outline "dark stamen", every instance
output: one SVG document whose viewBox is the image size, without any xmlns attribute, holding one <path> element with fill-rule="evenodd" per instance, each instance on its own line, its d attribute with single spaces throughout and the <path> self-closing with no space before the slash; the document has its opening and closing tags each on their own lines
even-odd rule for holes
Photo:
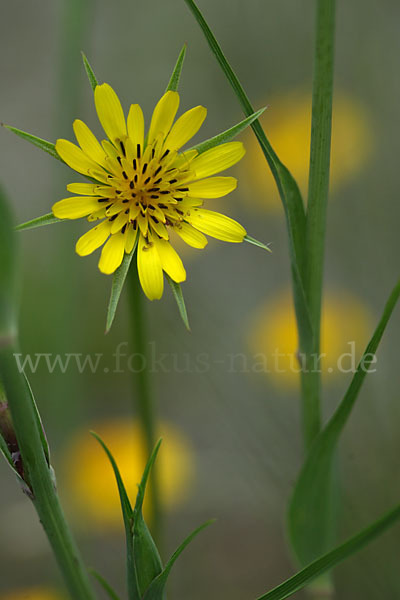
<svg viewBox="0 0 400 600">
<path fill-rule="evenodd" d="M 151 152 L 152 156 L 153 159 L 155 155 L 155 148 L 153 148 Z"/>
<path fill-rule="evenodd" d="M 153 210 L 155 210 L 155 207 L 151 204 L 149 204 L 148 207 Z"/>
<path fill-rule="evenodd" d="M 140 158 L 141 154 L 141 148 L 140 144 L 137 144 L 137 157 Z"/>
<path fill-rule="evenodd" d="M 117 190 L 115 190 L 116 195 L 117 194 L 121 194 L 121 191 Z"/>
<path fill-rule="evenodd" d="M 137 221 L 135 220 L 136 221 L 132 221 L 133 225 L 133 228 L 136 232 L 137 226 Z"/>
<path fill-rule="evenodd" d="M 117 159 L 120 165 L 121 167 L 122 165 L 121 157 L 119 156 L 117 156 Z"/>
<path fill-rule="evenodd" d="M 147 169 L 147 163 L 144 163 L 142 171 L 142 174 L 146 174 L 145 173 Z"/>
<path fill-rule="evenodd" d="M 112 203 L 110 204 L 107 206 L 106 205 L 106 210 L 107 210 L 112 207 L 113 204 Z"/>
<path fill-rule="evenodd" d="M 131 195 L 133 199 L 134 198 L 136 197 L 136 193 L 132 193 Z"/>
<path fill-rule="evenodd" d="M 154 176 L 157 176 L 160 171 L 161 171 L 162 167 L 163 166 L 159 166 L 154 173 Z"/>
<path fill-rule="evenodd" d="M 151 188 L 147 191 L 150 192 L 158 192 L 160 188 L 156 187 L 152 188 Z"/>
<path fill-rule="evenodd" d="M 102 198 L 98 199 L 99 204 L 100 203 L 107 202 L 109 201 L 109 198 Z"/>
<path fill-rule="evenodd" d="M 137 163 L 136 159 L 133 159 L 133 169 L 136 170 L 137 168 Z"/>
<path fill-rule="evenodd" d="M 163 190 L 159 192 L 161 193 L 159 194 L 161 194 L 165 195 L 170 193 L 170 191 L 168 190 Z"/>
<path fill-rule="evenodd" d="M 171 150 L 167 149 L 162 156 L 160 160 L 163 160 L 169 153 L 170 151 Z"/>
<path fill-rule="evenodd" d="M 134 187 L 134 182 L 132 181 L 131 180 L 129 185 L 132 190 Z"/>
<path fill-rule="evenodd" d="M 124 234 L 127 226 L 127 224 L 126 224 L 122 227 L 121 232 L 123 234 Z"/>
<path fill-rule="evenodd" d="M 145 186 L 146 185 L 150 182 L 151 177 L 148 177 L 144 182 Z"/>
<path fill-rule="evenodd" d="M 168 182 L 171 184 L 178 182 L 177 181 L 177 179 L 173 179 Z"/>
<path fill-rule="evenodd" d="M 160 197 L 157 195 L 151 195 L 150 198 L 154 199 L 158 199 Z"/>
<path fill-rule="evenodd" d="M 153 215 L 151 215 L 152 220 L 157 224 L 159 223 L 159 220 Z"/>
<path fill-rule="evenodd" d="M 185 192 L 189 191 L 189 188 L 185 187 L 187 188 L 177 188 L 177 190 L 175 191 Z"/>
<path fill-rule="evenodd" d="M 119 214 L 114 214 L 116 215 L 111 216 L 109 219 L 110 222 L 114 221 L 116 219 L 118 215 Z"/>
<path fill-rule="evenodd" d="M 124 157 L 126 157 L 126 153 L 124 145 L 122 141 L 120 141 L 120 144 L 122 152 Z"/>
<path fill-rule="evenodd" d="M 127 181 L 128 177 L 128 176 L 126 172 L 124 171 L 123 170 L 122 174 L 125 180 L 126 179 Z"/>
<path fill-rule="evenodd" d="M 179 209 L 175 209 L 177 213 L 183 216 L 184 214 L 184 212 L 183 211 Z"/>
<path fill-rule="evenodd" d="M 167 209 L 168 208 L 167 205 L 160 203 L 158 203 L 159 208 L 163 209 Z"/>
<path fill-rule="evenodd" d="M 138 176 L 136 173 L 134 177 L 134 181 L 136 184 L 138 180 Z"/>
<path fill-rule="evenodd" d="M 123 203 L 127 203 L 130 201 L 127 199 L 125 199 L 121 202 Z"/>
<path fill-rule="evenodd" d="M 128 208 L 125 212 L 125 214 L 129 214 L 129 210 Z"/>
</svg>

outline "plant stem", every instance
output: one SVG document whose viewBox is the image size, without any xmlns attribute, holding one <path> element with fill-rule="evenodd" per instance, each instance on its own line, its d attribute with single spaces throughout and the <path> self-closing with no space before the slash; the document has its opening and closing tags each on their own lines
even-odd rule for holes
<svg viewBox="0 0 400 600">
<path fill-rule="evenodd" d="M 131 323 L 132 347 L 135 354 L 139 357 L 140 363 L 135 374 L 136 394 L 134 399 L 139 415 L 146 445 L 146 455 L 150 457 L 156 442 L 156 423 L 154 405 L 148 365 L 148 353 L 147 342 L 148 338 L 143 293 L 141 288 L 137 270 L 136 261 L 132 261 L 127 277 Z M 150 475 L 150 485 L 149 489 L 151 501 L 152 517 L 151 527 L 153 536 L 159 543 L 161 532 L 161 509 L 158 488 L 158 470 L 155 464 Z"/>
<path fill-rule="evenodd" d="M 13 425 L 22 459 L 22 463 L 24 478 L 27 484 L 27 492 L 32 500 L 64 577 L 72 598 L 79 600 L 94 600 L 95 596 L 92 592 L 86 570 L 67 524 L 60 504 L 51 472 L 45 455 L 38 424 L 33 407 L 31 393 L 25 378 L 18 370 L 14 354 L 16 351 L 12 344 L 3 346 L 0 350 L 0 371 L 11 413 Z"/>
<path fill-rule="evenodd" d="M 329 184 L 333 83 L 334 57 L 335 10 L 336 0 L 316 0 L 316 34 L 314 70 L 309 186 L 306 231 L 305 288 L 308 303 L 313 335 L 312 356 L 306 356 L 306 370 L 302 377 L 303 421 L 305 444 L 308 448 L 320 429 L 320 367 L 318 359 L 320 351 L 320 331 L 325 239 L 327 204 Z"/>
</svg>

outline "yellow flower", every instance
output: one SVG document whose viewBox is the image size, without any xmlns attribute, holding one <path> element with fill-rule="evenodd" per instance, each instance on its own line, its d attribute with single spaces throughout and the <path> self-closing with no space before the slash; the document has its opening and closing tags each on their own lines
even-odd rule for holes
<svg viewBox="0 0 400 600">
<path fill-rule="evenodd" d="M 108 138 L 100 144 L 87 126 L 79 119 L 72 124 L 79 146 L 60 138 L 56 144 L 57 153 L 72 169 L 91 179 L 92 183 L 72 183 L 66 187 L 75 196 L 61 200 L 53 206 L 53 214 L 60 219 L 74 219 L 85 217 L 90 221 L 102 220 L 78 240 L 76 250 L 79 255 L 84 256 L 103 246 L 98 268 L 105 274 L 111 274 L 120 266 L 125 253 L 131 253 L 137 242 L 137 259 L 140 282 L 148 299 L 159 299 L 163 292 L 163 270 L 177 283 L 185 280 L 186 272 L 179 256 L 170 243 L 170 231 L 174 231 L 190 246 L 201 249 L 207 244 L 206 234 L 221 240 L 231 242 L 242 242 L 247 232 L 240 224 L 225 215 L 201 208 L 205 199 L 223 197 L 236 188 L 237 182 L 233 177 L 213 176 L 239 161 L 244 155 L 243 143 L 230 141 L 210 149 L 199 155 L 196 150 L 179 151 L 197 133 L 206 117 L 206 108 L 198 106 L 186 112 L 173 124 L 179 105 L 179 93 L 172 91 L 166 92 L 155 107 L 147 136 L 145 136 L 143 112 L 138 104 L 131 105 L 127 120 L 115 91 L 106 83 L 95 87 L 94 97 L 98 117 Z"/>
<path fill-rule="evenodd" d="M 85 523 L 97 526 L 113 528 L 122 526 L 122 515 L 117 487 L 112 469 L 104 452 L 96 440 L 86 430 L 77 432 L 65 450 L 66 489 L 70 495 L 70 500 L 78 517 L 84 519 Z M 194 459 L 190 444 L 180 432 L 166 423 L 162 423 L 158 431 L 163 440 L 157 459 L 157 471 L 160 489 L 160 499 L 164 509 L 171 509 L 185 501 L 194 475 Z M 148 458 L 143 434 L 139 424 L 131 423 L 127 420 L 114 420 L 96 424 L 93 429 L 97 432 L 110 449 L 117 463 L 130 498 L 134 502 L 137 491 L 137 485 L 140 481 Z"/>
<path fill-rule="evenodd" d="M 278 385 L 288 387 L 297 387 L 299 377 L 299 365 L 297 356 L 298 346 L 298 337 L 292 300 L 290 290 L 286 290 L 265 303 L 258 311 L 249 330 L 249 346 L 252 352 L 252 363 L 254 372 L 264 372 Z M 335 291 L 326 294 L 323 306 L 321 325 L 321 358 L 315 357 L 315 365 L 317 369 L 321 368 L 323 375 L 331 380 L 341 373 L 348 373 L 354 368 L 364 349 L 372 330 L 372 319 L 369 311 L 359 299 L 346 292 Z"/>
<path fill-rule="evenodd" d="M 268 108 L 260 119 L 271 143 L 281 160 L 289 169 L 295 178 L 305 199 L 307 195 L 311 128 L 311 96 L 307 93 L 298 90 L 269 99 Z M 334 191 L 360 171 L 363 166 L 367 163 L 372 151 L 372 135 L 370 121 L 364 107 L 360 102 L 343 92 L 339 92 L 334 95 L 332 134 L 331 167 L 330 187 Z M 243 176 L 249 178 L 249 184 L 253 186 L 250 190 L 252 200 L 269 211 L 281 211 L 281 204 L 275 182 L 255 137 L 248 133 L 248 153 L 245 162 Z"/>
<path fill-rule="evenodd" d="M 36 587 L 34 588 L 20 589 L 15 591 L 3 594 L 0 595 L 0 600 L 66 600 L 64 595 L 62 595 L 54 590 L 48 588 Z"/>
</svg>

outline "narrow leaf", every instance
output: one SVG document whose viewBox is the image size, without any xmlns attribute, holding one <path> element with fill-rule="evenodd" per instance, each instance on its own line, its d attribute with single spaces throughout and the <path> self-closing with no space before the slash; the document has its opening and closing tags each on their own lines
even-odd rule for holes
<svg viewBox="0 0 400 600">
<path fill-rule="evenodd" d="M 144 596 L 144 600 L 163 600 L 165 592 L 165 587 L 173 565 L 184 550 L 197 535 L 204 529 L 216 521 L 214 520 L 210 520 L 200 526 L 188 536 L 175 552 L 170 559 L 163 570 L 153 581 Z"/>
<path fill-rule="evenodd" d="M 258 598 L 258 600 L 283 600 L 287 598 L 308 585 L 314 580 L 360 550 L 379 536 L 392 526 L 400 517 L 400 504 L 379 519 L 356 535 L 345 542 L 330 552 L 319 558 L 294 575 L 286 581 L 264 595 Z"/>
<path fill-rule="evenodd" d="M 290 172 L 281 162 L 272 147 L 265 134 L 259 121 L 255 120 L 251 125 L 274 177 L 285 211 L 289 241 L 296 316 L 298 322 L 301 351 L 307 353 L 312 349 L 313 341 L 313 333 L 304 288 L 304 280 L 305 258 L 304 254 L 306 239 L 306 217 L 302 198 L 297 184 Z M 212 51 L 239 100 L 245 114 L 250 117 L 255 112 L 238 78 L 224 55 L 222 50 L 200 11 L 193 0 L 185 0 L 185 1 L 198 23 Z"/>
<path fill-rule="evenodd" d="M 97 434 L 92 431 L 91 433 L 93 436 L 100 444 L 104 450 L 112 466 L 117 483 L 121 504 L 125 529 L 127 557 L 127 572 L 129 596 L 130 600 L 140 600 L 141 596 L 137 587 L 136 572 L 134 558 L 132 530 L 133 526 L 133 511 L 121 476 L 115 460 L 107 446 Z"/>
<path fill-rule="evenodd" d="M 122 262 L 120 266 L 116 271 L 113 277 L 110 299 L 107 314 L 106 329 L 106 333 L 109 332 L 113 323 L 116 311 L 123 287 L 128 273 L 133 256 L 136 250 L 138 240 L 138 236 L 137 236 L 133 250 L 130 254 L 125 254 Z"/>
<path fill-rule="evenodd" d="M 43 226 L 62 222 L 66 219 L 59 219 L 52 214 L 54 213 L 49 213 L 42 216 L 33 219 L 24 223 L 17 225 L 15 229 L 18 231 L 33 229 Z"/>
<path fill-rule="evenodd" d="M 246 118 L 234 126 L 223 132 L 211 138 L 200 143 L 189 150 L 197 150 L 199 154 L 200 154 L 220 144 L 228 142 L 233 139 L 260 117 L 263 112 L 265 111 L 266 107 L 264 107 Z"/>
<path fill-rule="evenodd" d="M 177 91 L 178 89 L 180 78 L 185 57 L 187 48 L 187 44 L 185 43 L 179 55 L 171 77 L 168 85 L 165 91 Z"/>
<path fill-rule="evenodd" d="M 95 578 L 97 580 L 108 595 L 111 600 L 120 600 L 118 596 L 111 586 L 105 579 L 104 577 L 95 570 L 93 569 L 89 569 L 89 571 Z"/>
<path fill-rule="evenodd" d="M 154 541 L 143 517 L 142 510 L 148 478 L 155 461 L 161 444 L 161 440 L 159 440 L 148 461 L 139 487 L 134 512 L 133 539 L 133 545 L 136 575 L 138 588 L 140 593 L 141 598 L 151 583 L 162 571 L 162 564 L 160 556 Z"/>
<path fill-rule="evenodd" d="M 7 129 L 14 133 L 18 136 L 36 146 L 62 162 L 64 162 L 58 154 L 54 144 L 31 134 L 25 132 L 12 126 L 4 125 Z"/>
<path fill-rule="evenodd" d="M 90 83 L 93 91 L 94 91 L 96 87 L 99 84 L 86 56 L 83 51 L 81 53 L 85 69 Z"/>
<path fill-rule="evenodd" d="M 190 331 L 190 327 L 185 303 L 180 283 L 177 283 L 171 279 L 167 273 L 166 275 L 167 280 L 171 288 L 172 292 L 177 304 L 180 315 L 184 324 L 188 331 Z"/>
<path fill-rule="evenodd" d="M 244 237 L 244 241 L 246 241 L 249 243 L 266 250 L 269 252 L 272 252 L 268 245 L 265 244 L 248 235 L 247 235 Z"/>
<path fill-rule="evenodd" d="M 400 295 L 400 281 L 394 288 L 384 309 L 383 314 L 359 364 L 344 398 L 326 426 L 316 439 L 310 450 L 299 477 L 290 503 L 288 516 L 291 541 L 301 564 L 306 564 L 328 550 L 330 542 L 330 528 L 334 515 L 332 500 L 332 465 L 338 441 L 350 415 L 370 366 L 373 361 L 383 334 Z"/>
</svg>

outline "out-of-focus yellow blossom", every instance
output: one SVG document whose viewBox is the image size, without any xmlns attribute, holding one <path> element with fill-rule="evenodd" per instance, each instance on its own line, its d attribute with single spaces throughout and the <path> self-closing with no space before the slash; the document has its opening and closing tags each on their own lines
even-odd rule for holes
<svg viewBox="0 0 400 600">
<path fill-rule="evenodd" d="M 66 600 L 65 596 L 58 592 L 49 588 L 36 587 L 32 588 L 20 589 L 6 593 L 0 594 L 0 600 Z"/>
<path fill-rule="evenodd" d="M 86 429 L 80 431 L 73 437 L 65 451 L 66 471 L 66 486 L 78 518 L 84 520 L 87 525 L 99 525 L 102 529 L 122 526 L 122 515 L 119 497 L 113 471 L 103 450 Z M 194 458 L 190 444 L 181 432 L 165 423 L 161 423 L 158 434 L 163 440 L 157 459 L 157 463 L 161 502 L 164 509 L 174 508 L 186 499 L 194 474 Z M 93 429 L 104 441 L 114 456 L 132 503 L 136 500 L 137 485 L 140 481 L 148 458 L 144 436 L 138 423 L 132 423 L 128 420 L 114 420 L 95 424 Z M 145 514 L 148 509 L 145 502 Z"/>
<path fill-rule="evenodd" d="M 285 290 L 266 302 L 257 312 L 249 331 L 249 344 L 252 354 L 252 370 L 256 372 L 265 372 L 277 386 L 294 387 L 298 385 L 299 362 L 297 357 L 298 341 L 294 310 L 290 290 Z M 321 323 L 321 353 L 320 368 L 327 381 L 333 380 L 341 373 L 347 373 L 355 367 L 364 350 L 372 331 L 373 321 L 369 310 L 359 299 L 347 292 L 334 291 L 326 294 L 324 302 Z M 316 368 L 318 369 L 318 358 L 316 358 Z"/>
<path fill-rule="evenodd" d="M 290 170 L 297 182 L 305 200 L 307 196 L 311 126 L 311 94 L 298 90 L 290 93 L 268 98 L 268 108 L 260 119 L 272 145 L 280 159 Z M 368 161 L 372 151 L 372 134 L 370 120 L 364 107 L 359 101 L 343 92 L 337 92 L 334 97 L 332 135 L 331 168 L 330 187 L 334 191 L 358 173 Z M 255 203 L 269 211 L 281 211 L 281 204 L 275 182 L 254 134 L 248 131 L 246 144 L 247 154 L 243 164 L 243 178 L 247 177 L 248 181 L 249 196 Z"/>
</svg>

